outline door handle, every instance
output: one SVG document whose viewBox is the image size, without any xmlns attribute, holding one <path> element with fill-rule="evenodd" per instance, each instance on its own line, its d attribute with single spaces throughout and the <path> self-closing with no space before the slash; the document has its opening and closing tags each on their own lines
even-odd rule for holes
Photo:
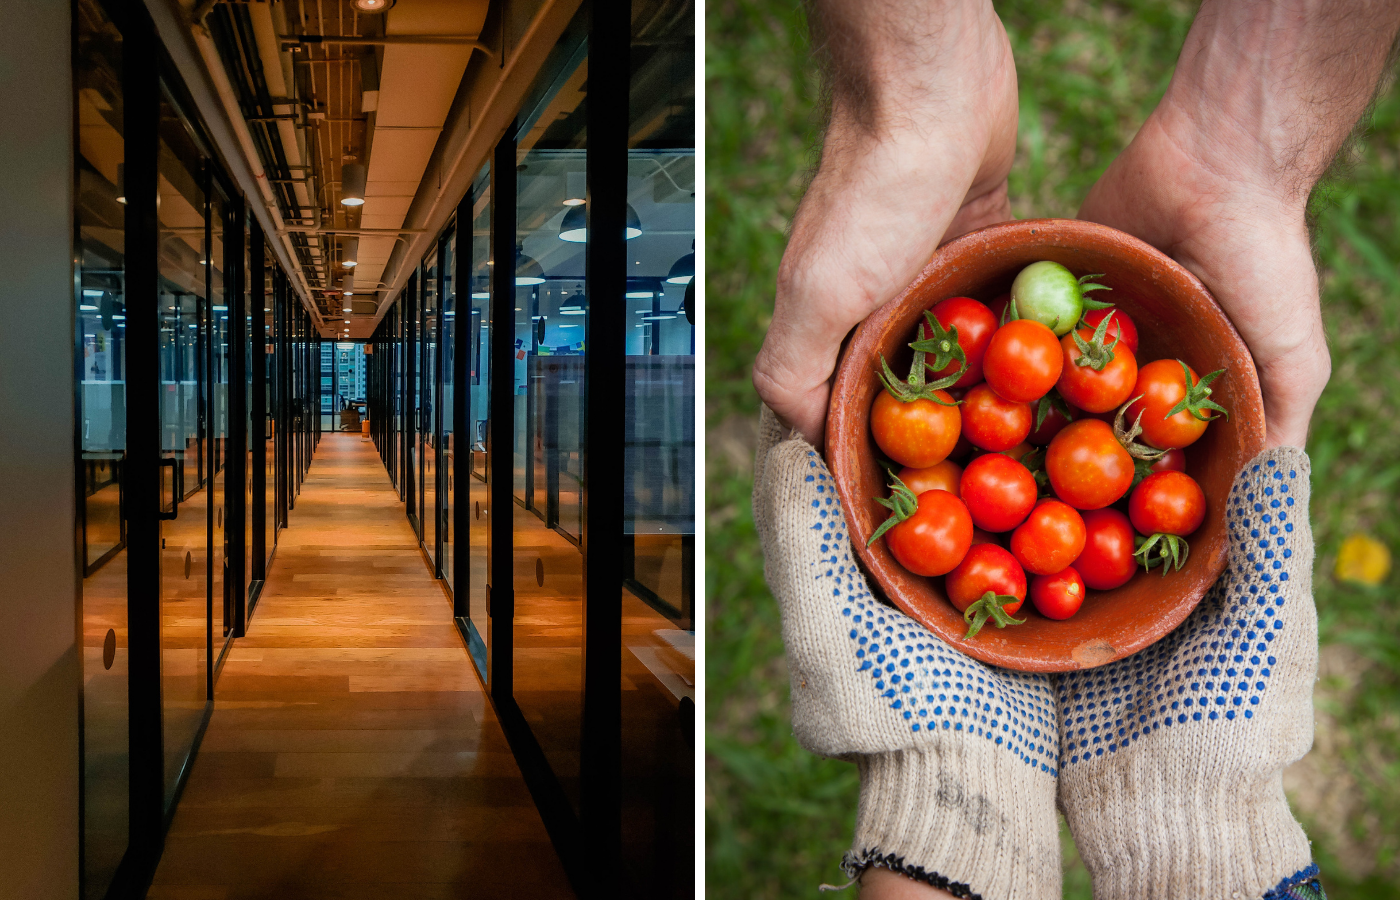
<svg viewBox="0 0 1400 900">
<path fill-rule="evenodd" d="M 163 503 L 157 517 L 162 520 L 173 520 L 177 518 L 180 499 L 180 493 L 178 485 L 178 460 L 174 456 L 160 459 L 160 467 L 163 468 L 168 464 L 171 470 L 171 498 L 170 511 L 166 513 Z"/>
</svg>

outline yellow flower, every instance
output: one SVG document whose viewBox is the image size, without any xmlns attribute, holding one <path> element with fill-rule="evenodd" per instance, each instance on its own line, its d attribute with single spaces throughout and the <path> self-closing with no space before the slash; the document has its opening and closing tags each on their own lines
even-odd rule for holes
<svg viewBox="0 0 1400 900">
<path fill-rule="evenodd" d="M 1340 548 L 1335 568 L 1335 575 L 1339 580 L 1370 586 L 1378 585 L 1385 580 L 1391 570 L 1391 555 L 1386 545 L 1367 534 L 1350 534 L 1343 542 Z"/>
</svg>

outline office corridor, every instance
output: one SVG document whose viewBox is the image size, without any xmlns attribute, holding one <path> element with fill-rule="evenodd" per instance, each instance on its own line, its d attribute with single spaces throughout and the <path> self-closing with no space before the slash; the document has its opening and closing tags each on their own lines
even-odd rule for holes
<svg viewBox="0 0 1400 900">
<path fill-rule="evenodd" d="M 248 898 L 359 898 L 568 897 L 573 893 L 452 619 L 452 606 L 428 568 L 374 446 L 357 434 L 327 433 L 322 440 L 244 638 L 235 641 L 216 684 L 214 712 L 175 815 L 149 897 L 153 900 L 244 900 Z"/>
</svg>

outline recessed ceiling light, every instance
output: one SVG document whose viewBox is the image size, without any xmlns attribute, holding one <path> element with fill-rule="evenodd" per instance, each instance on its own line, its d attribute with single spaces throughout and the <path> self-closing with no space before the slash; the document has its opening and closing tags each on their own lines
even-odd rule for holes
<svg viewBox="0 0 1400 900">
<path fill-rule="evenodd" d="M 563 200 L 563 205 L 572 207 L 573 206 L 579 206 L 583 205 L 587 202 L 581 198 L 571 198 Z"/>
<path fill-rule="evenodd" d="M 395 5 L 395 0 L 355 0 L 354 5 L 356 9 L 363 12 L 380 13 L 384 12 L 391 8 Z"/>
</svg>

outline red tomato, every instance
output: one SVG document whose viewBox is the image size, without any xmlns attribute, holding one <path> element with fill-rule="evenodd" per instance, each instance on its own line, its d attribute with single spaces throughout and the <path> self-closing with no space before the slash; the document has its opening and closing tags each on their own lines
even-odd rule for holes
<svg viewBox="0 0 1400 900">
<path fill-rule="evenodd" d="M 1109 505 L 1124 495 L 1131 485 L 1134 474 L 1133 459 L 1117 440 L 1109 424 L 1093 419 L 1085 419 L 1068 424 L 1051 442 L 1046 453 L 1045 468 L 1055 494 L 1071 506 L 1081 510 L 1098 509 Z"/>
<path fill-rule="evenodd" d="M 1030 444 L 1037 446 L 1047 446 L 1055 435 L 1073 420 L 1055 407 L 1051 405 L 1039 428 L 1034 428 L 1027 439 Z M 1033 409 L 1039 405 L 1033 404 Z M 1035 412 L 1038 416 L 1038 408 Z"/>
<path fill-rule="evenodd" d="M 974 526 L 973 530 L 972 545 L 987 543 L 1000 545 L 995 535 Z"/>
<path fill-rule="evenodd" d="M 980 599 L 989 591 L 1001 596 L 1012 596 L 1018 600 L 1001 608 L 1008 614 L 1014 614 L 1025 600 L 1027 587 L 1025 574 L 1010 552 L 995 544 L 987 543 L 972 547 L 958 566 L 948 573 L 946 589 L 950 602 L 961 612 L 965 612 L 970 605 Z"/>
<path fill-rule="evenodd" d="M 1063 363 L 1063 355 L 1056 337 L 1050 329 L 1038 322 L 1023 319 L 1007 323 L 994 333 L 984 357 L 984 374 L 989 385 L 1004 399 L 1014 402 L 1030 402 L 1041 398 L 1059 379 Z"/>
<path fill-rule="evenodd" d="M 1176 471 L 1185 473 L 1186 469 L 1186 462 L 1184 450 L 1177 448 L 1168 450 L 1150 466 L 1152 472 Z"/>
<path fill-rule="evenodd" d="M 1039 575 L 1049 575 L 1061 571 L 1071 564 L 1082 552 L 1086 539 L 1084 523 L 1079 513 L 1067 504 L 1055 499 L 1044 499 L 1037 504 L 1026 519 L 1012 534 L 1010 548 L 1017 561 L 1029 572 Z"/>
<path fill-rule="evenodd" d="M 1085 583 L 1074 567 L 1067 567 L 1059 572 L 1047 575 L 1038 575 L 1030 581 L 1029 594 L 1033 604 L 1040 613 L 1048 618 L 1058 620 L 1068 619 L 1076 613 L 1082 604 L 1085 594 Z"/>
<path fill-rule="evenodd" d="M 1141 366 L 1131 397 L 1142 397 L 1127 410 L 1126 419 L 1129 423 L 1134 421 L 1139 411 L 1143 412 L 1141 423 L 1143 441 L 1158 449 L 1180 448 L 1187 446 L 1201 437 L 1214 413 L 1210 413 L 1206 421 L 1199 420 L 1185 409 L 1165 419 L 1165 414 L 1177 405 L 1186 395 L 1185 377 L 1181 363 L 1174 359 L 1161 359 Z M 1196 373 L 1191 369 L 1193 383 L 1197 378 Z"/>
<path fill-rule="evenodd" d="M 1205 515 L 1206 500 L 1202 490 L 1194 479 L 1182 472 L 1168 471 L 1151 474 L 1142 480 L 1132 494 L 1129 501 L 1129 516 L 1135 529 L 1144 536 L 1158 533 L 1187 536 L 1200 527 Z"/>
<path fill-rule="evenodd" d="M 1088 587 L 1097 590 L 1110 590 L 1122 586 L 1133 576 L 1138 564 L 1133 555 L 1135 548 L 1135 533 L 1127 516 L 1112 508 L 1089 511 L 1083 514 L 1086 537 L 1084 549 L 1073 564 Z"/>
<path fill-rule="evenodd" d="M 881 390 L 874 401 L 870 418 L 872 433 L 878 446 L 889 458 L 902 465 L 915 468 L 929 467 L 943 461 L 955 446 L 961 431 L 961 413 L 956 405 L 945 406 L 928 399 L 918 399 L 905 404 L 885 390 Z M 940 391 L 939 396 L 950 403 L 952 398 Z"/>
<path fill-rule="evenodd" d="M 946 574 L 961 562 L 971 544 L 972 524 L 965 505 L 948 491 L 932 490 L 919 494 L 917 508 L 913 515 L 889 529 L 884 536 L 887 547 L 898 562 L 914 574 L 932 576 Z"/>
<path fill-rule="evenodd" d="M 963 432 L 973 446 L 992 451 L 1008 450 L 1023 442 L 1029 433 L 1033 419 L 1031 404 L 1004 400 L 988 384 L 982 383 L 968 390 L 961 407 Z"/>
<path fill-rule="evenodd" d="M 1132 319 L 1119 308 L 1086 311 L 1081 320 L 1091 329 L 1096 328 L 1103 319 L 1112 314 L 1113 320 L 1107 331 L 1106 342 L 1111 343 L 1115 337 L 1119 337 L 1119 346 L 1125 346 L 1136 356 L 1139 346 L 1138 331 Z"/>
<path fill-rule="evenodd" d="M 945 328 L 957 327 L 958 344 L 965 353 L 967 365 L 963 374 L 952 387 L 958 388 L 968 387 L 983 380 L 983 358 L 992 334 L 997 329 L 997 319 L 987 307 L 974 299 L 954 296 L 933 306 L 930 311 L 938 322 Z M 958 364 L 956 359 L 934 377 L 942 377 L 952 374 Z"/>
<path fill-rule="evenodd" d="M 955 497 L 959 496 L 959 484 L 963 468 L 953 461 L 945 460 L 933 466 L 922 468 L 904 468 L 897 477 L 917 496 L 927 491 L 936 490 L 947 491 Z"/>
<path fill-rule="evenodd" d="M 1101 413 L 1114 411 L 1131 397 L 1137 378 L 1138 368 L 1134 353 L 1121 344 L 1113 350 L 1113 358 L 1097 371 L 1089 365 L 1079 365 L 1074 362 L 1083 356 L 1070 333 L 1060 339 L 1063 356 L 1063 368 L 1056 387 L 1062 397 L 1070 404 L 1091 413 Z M 1093 332 L 1081 328 L 1077 334 L 1086 341 L 1092 338 Z"/>
<path fill-rule="evenodd" d="M 970 461 L 964 470 L 959 490 L 975 525 L 989 532 L 1009 531 L 1021 523 L 1035 505 L 1037 493 L 1034 477 L 1025 466 L 1007 456 L 997 453 L 990 453 Z"/>
</svg>

